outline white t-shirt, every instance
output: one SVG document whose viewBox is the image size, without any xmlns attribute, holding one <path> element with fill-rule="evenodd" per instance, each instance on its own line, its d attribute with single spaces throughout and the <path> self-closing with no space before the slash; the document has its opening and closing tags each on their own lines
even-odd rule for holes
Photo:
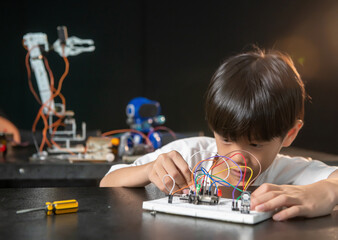
<svg viewBox="0 0 338 240">
<path fill-rule="evenodd" d="M 320 161 L 307 159 L 303 157 L 294 157 L 278 154 L 272 164 L 263 172 L 258 177 L 253 184 L 257 186 L 266 183 L 278 184 L 307 185 L 327 178 L 333 172 L 338 169 L 338 167 L 329 166 Z M 132 164 L 121 164 L 113 165 L 107 174 L 118 169 L 126 167 L 142 165 L 150 162 L 156 160 L 159 155 L 163 153 L 167 153 L 173 150 L 179 152 L 192 169 L 199 161 L 217 155 L 217 146 L 214 138 L 208 137 L 193 137 L 191 138 L 187 138 L 174 141 L 151 153 L 145 155 L 139 158 Z M 208 165 L 203 165 L 206 169 L 210 168 L 213 162 L 206 162 Z"/>
</svg>

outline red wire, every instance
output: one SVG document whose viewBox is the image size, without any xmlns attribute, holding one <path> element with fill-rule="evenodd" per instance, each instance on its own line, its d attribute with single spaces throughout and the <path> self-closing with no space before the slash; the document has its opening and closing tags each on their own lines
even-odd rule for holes
<svg viewBox="0 0 338 240">
<path fill-rule="evenodd" d="M 149 137 L 151 134 L 152 133 L 158 130 L 163 130 L 169 132 L 174 139 L 177 139 L 176 135 L 170 128 L 163 126 L 159 126 L 155 127 L 152 131 L 149 132 L 147 136 Z"/>
<path fill-rule="evenodd" d="M 118 130 L 114 130 L 103 133 L 102 136 L 105 136 L 112 135 L 120 133 L 131 132 L 136 133 L 142 136 L 145 140 L 148 145 L 153 147 L 153 146 L 151 142 L 147 136 L 142 132 L 137 130 L 131 129 L 120 129 Z"/>
<path fill-rule="evenodd" d="M 243 154 L 239 153 L 236 153 L 229 158 L 231 158 L 237 155 L 241 155 L 244 160 L 245 164 L 245 166 L 243 178 L 243 191 L 245 191 L 244 186 L 245 186 L 244 182 L 245 183 L 246 172 L 247 168 L 247 163 L 245 157 L 244 158 Z"/>
</svg>

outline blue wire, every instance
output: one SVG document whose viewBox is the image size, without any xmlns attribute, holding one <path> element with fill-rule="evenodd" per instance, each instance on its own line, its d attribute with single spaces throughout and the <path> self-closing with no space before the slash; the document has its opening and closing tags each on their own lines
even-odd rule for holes
<svg viewBox="0 0 338 240">
<path fill-rule="evenodd" d="M 207 174 L 207 178 L 208 176 L 213 182 L 217 181 L 216 180 L 215 181 L 213 177 L 211 177 L 211 176 L 206 170 L 204 167 L 201 167 L 201 169 L 204 173 L 206 176 Z M 209 191 L 211 191 L 211 189 L 212 183 L 209 188 Z M 216 185 L 216 190 L 218 190 L 218 188 L 216 184 L 215 187 Z"/>
</svg>

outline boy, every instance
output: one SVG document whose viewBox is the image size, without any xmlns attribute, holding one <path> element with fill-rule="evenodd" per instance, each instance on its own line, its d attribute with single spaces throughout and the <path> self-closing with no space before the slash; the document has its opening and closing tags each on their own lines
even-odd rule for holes
<svg viewBox="0 0 338 240">
<path fill-rule="evenodd" d="M 177 140 L 152 153 L 146 155 L 138 159 L 131 165 L 115 165 L 101 181 L 100 186 L 115 187 L 119 186 L 130 187 L 144 186 L 153 182 L 161 191 L 168 192 L 165 185 L 172 186 L 171 178 L 163 177 L 168 174 L 175 179 L 175 191 L 191 183 L 191 169 L 198 161 L 217 154 L 226 155 L 233 150 L 242 150 L 250 152 L 259 160 L 262 172 L 253 183 L 258 187 L 251 195 L 251 208 L 260 211 L 269 211 L 278 208 L 283 209 L 274 215 L 273 219 L 279 221 L 297 216 L 314 217 L 329 214 L 338 202 L 338 172 L 336 167 L 330 167 L 318 161 L 310 161 L 304 158 L 293 158 L 278 154 L 281 148 L 290 146 L 296 137 L 303 124 L 305 92 L 303 83 L 290 58 L 282 53 L 273 51 L 265 53 L 259 49 L 229 58 L 218 68 L 211 80 L 206 97 L 206 118 L 210 128 L 214 134 L 214 138 L 199 137 Z M 246 155 L 247 165 L 253 169 L 254 177 L 258 174 L 259 164 L 251 155 Z M 239 179 L 239 171 L 233 167 L 227 180 L 231 184 L 236 184 Z M 244 165 L 242 158 L 234 158 L 237 164 Z M 191 157 L 199 151 L 199 157 Z M 235 166 L 232 162 L 228 160 L 230 167 Z"/>
</svg>

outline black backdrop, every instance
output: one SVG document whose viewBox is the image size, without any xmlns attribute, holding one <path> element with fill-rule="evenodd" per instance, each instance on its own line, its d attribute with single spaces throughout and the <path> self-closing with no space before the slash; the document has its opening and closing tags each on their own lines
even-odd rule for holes
<svg viewBox="0 0 338 240">
<path fill-rule="evenodd" d="M 61 25 L 67 26 L 69 35 L 84 38 L 90 38 L 95 41 L 96 51 L 68 58 L 70 62 L 70 72 L 64 83 L 62 91 L 67 100 L 67 108 L 75 111 L 78 122 L 86 121 L 89 129 L 113 130 L 126 127 L 125 107 L 129 100 L 137 96 L 143 96 L 160 102 L 164 114 L 167 118 L 167 126 L 178 132 L 201 131 L 210 134 L 205 121 L 203 108 L 204 92 L 213 73 L 224 58 L 241 51 L 253 43 L 264 48 L 273 47 L 291 54 L 313 100 L 306 104 L 306 112 L 305 125 L 294 146 L 338 154 L 336 134 L 338 130 L 336 122 L 338 113 L 336 106 L 338 96 L 336 92 L 338 83 L 338 2 L 325 0 L 317 1 L 273 1 L 269 0 L 261 1 L 149 1 L 87 1 L 78 1 L 31 1 L 20 4 L 14 2 L 1 4 L 1 49 L 0 106 L 14 123 L 23 129 L 30 129 L 38 109 L 38 105 L 29 91 L 24 61 L 26 52 L 22 45 L 22 38 L 25 33 L 34 32 L 47 33 L 50 45 L 57 39 L 56 26 Z M 64 70 L 63 59 L 53 52 L 49 52 L 48 58 L 56 78 L 60 77 Z"/>
</svg>

